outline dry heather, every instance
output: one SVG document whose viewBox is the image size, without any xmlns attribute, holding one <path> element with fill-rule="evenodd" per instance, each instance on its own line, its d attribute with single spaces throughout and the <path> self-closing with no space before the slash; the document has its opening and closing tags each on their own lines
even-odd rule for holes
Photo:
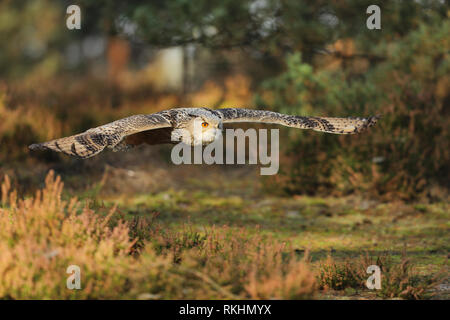
<svg viewBox="0 0 450 320">
<path fill-rule="evenodd" d="M 326 289 L 343 290 L 348 288 L 359 289 L 365 289 L 368 276 L 366 272 L 367 267 L 371 265 L 376 265 L 380 267 L 381 271 L 381 289 L 376 291 L 379 297 L 386 298 L 420 299 L 431 298 L 437 293 L 433 290 L 444 277 L 446 273 L 442 270 L 433 277 L 422 277 L 404 252 L 400 263 L 394 263 L 391 255 L 387 252 L 377 257 L 367 254 L 362 255 L 356 260 L 336 261 L 329 255 L 325 262 L 320 264 L 318 275 L 318 284 L 321 289 Z"/>
<path fill-rule="evenodd" d="M 301 299 L 313 297 L 316 291 L 315 275 L 304 260 L 298 260 L 287 246 L 262 236 L 252 236 L 242 229 L 237 231 L 226 227 L 215 228 L 199 233 L 187 227 L 180 231 L 161 230 L 151 219 L 139 218 L 126 220 L 114 208 L 107 210 L 101 208 L 94 210 L 76 199 L 62 200 L 63 182 L 50 171 L 46 179 L 46 186 L 33 197 L 20 199 L 16 191 L 12 189 L 10 180 L 6 175 L 1 187 L 0 229 L 0 299 L 82 299 L 143 298 L 150 299 L 185 298 L 255 298 Z M 66 284 L 68 275 L 66 271 L 69 265 L 79 265 L 81 272 L 81 290 L 68 290 Z"/>
<path fill-rule="evenodd" d="M 164 92 L 157 92 L 140 78 L 131 87 L 126 77 L 119 83 L 111 85 L 103 79 L 92 78 L 88 76 L 78 79 L 62 76 L 58 78 L 43 80 L 33 84 L 0 82 L 0 119 L 2 123 L 0 127 L 0 163 L 9 163 L 13 161 L 31 161 L 27 146 L 38 141 L 44 141 L 76 133 L 134 114 L 146 114 L 182 106 L 224 106 L 247 105 L 251 101 L 250 83 L 248 77 L 239 74 L 232 76 L 226 77 L 222 86 L 212 81 L 206 83 L 202 89 L 185 96 Z M 56 160 L 57 156 L 32 154 L 35 160 Z"/>
</svg>

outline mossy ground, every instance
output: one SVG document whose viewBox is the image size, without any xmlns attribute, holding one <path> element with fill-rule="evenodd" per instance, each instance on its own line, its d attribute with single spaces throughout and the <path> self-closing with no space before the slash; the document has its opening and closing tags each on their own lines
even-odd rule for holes
<svg viewBox="0 0 450 320">
<path fill-rule="evenodd" d="M 450 250 L 450 205 L 446 201 L 430 203 L 426 201 L 410 203 L 400 202 L 387 202 L 365 199 L 361 196 L 332 197 L 298 196 L 282 196 L 272 195 L 262 189 L 264 181 L 255 168 L 234 167 L 223 169 L 206 167 L 188 168 L 189 174 L 180 174 L 187 167 L 173 167 L 170 178 L 179 177 L 178 185 L 161 190 L 153 187 L 152 191 L 114 194 L 100 190 L 95 197 L 95 203 L 110 206 L 117 204 L 120 210 L 127 219 L 139 216 L 148 216 L 158 212 L 157 220 L 162 228 L 173 231 L 182 230 L 187 224 L 199 233 L 212 226 L 236 229 L 244 228 L 251 234 L 264 234 L 280 241 L 289 242 L 300 257 L 308 250 L 313 265 L 318 266 L 330 255 L 337 261 L 356 261 L 367 252 L 375 256 L 389 252 L 394 263 L 400 263 L 404 254 L 409 258 L 420 276 L 429 277 L 441 271 L 448 275 L 447 261 Z M 348 288 L 340 291 L 322 291 L 319 297 L 324 298 L 348 298 L 353 299 L 377 298 L 377 293 L 373 291 Z M 121 182 L 125 184 L 136 175 L 152 173 L 137 171 Z M 443 298 L 448 297 L 448 290 L 437 290 L 436 297 Z"/>
<path fill-rule="evenodd" d="M 232 286 L 239 297 L 269 297 L 273 295 L 284 298 L 309 297 L 313 289 L 309 283 L 299 286 L 295 294 L 276 290 L 290 288 L 291 282 L 314 277 L 310 273 L 294 279 L 296 265 L 291 267 L 286 275 L 276 276 L 282 266 L 275 265 L 265 269 L 268 273 L 252 283 L 262 287 L 251 287 L 238 273 L 251 270 L 261 270 L 264 266 L 253 260 L 257 252 L 259 238 L 264 246 L 286 244 L 283 254 L 290 252 L 300 260 L 308 254 L 308 264 L 315 273 L 332 258 L 335 263 L 350 263 L 363 279 L 367 279 L 361 258 L 367 253 L 374 258 L 388 252 L 393 265 L 401 266 L 406 256 L 414 267 L 413 278 L 425 280 L 440 274 L 439 285 L 433 285 L 434 298 L 449 299 L 449 268 L 447 261 L 450 250 L 450 206 L 448 200 L 407 202 L 398 200 L 388 201 L 377 200 L 363 194 L 342 197 L 326 196 L 284 195 L 276 189 L 268 190 L 265 178 L 259 175 L 257 166 L 172 166 L 164 147 L 160 150 L 156 148 L 141 148 L 130 152 L 118 154 L 108 152 L 101 156 L 87 161 L 66 159 L 56 165 L 36 166 L 31 170 L 9 171 L 15 178 L 13 184 L 22 195 L 33 194 L 34 189 L 43 187 L 44 177 L 50 168 L 60 175 L 64 183 L 63 200 L 75 196 L 93 210 L 93 214 L 106 214 L 112 206 L 117 206 L 116 218 L 130 221 L 151 220 L 150 226 L 157 224 L 156 238 L 162 236 L 157 246 L 175 246 L 175 261 L 180 251 L 194 249 L 188 256 L 200 259 L 199 267 L 220 286 Z M 230 269 L 230 276 L 215 273 L 216 269 L 203 265 L 202 254 L 206 254 L 208 261 L 219 261 L 212 250 L 197 254 L 195 248 L 211 235 L 211 229 L 221 235 L 237 236 L 242 241 L 250 240 L 251 245 L 231 251 L 246 256 L 237 260 L 223 251 L 223 261 Z M 369 299 L 398 298 L 367 289 L 360 282 L 341 289 L 314 289 L 316 299 Z M 212 298 L 228 297 L 216 293 L 216 289 L 200 290 L 197 283 L 192 284 L 187 276 L 188 284 L 173 282 L 175 288 L 193 285 L 192 292 L 181 295 L 159 289 L 157 297 Z M 143 236 L 136 246 L 143 248 L 153 235 L 144 222 L 144 229 L 131 229 L 131 238 Z M 246 262 L 248 267 L 233 269 L 232 264 Z M 339 272 L 331 272 L 332 282 L 340 277 Z M 243 292 L 242 283 L 247 283 L 247 291 Z M 185 272 L 177 269 L 177 278 Z M 95 296 L 106 297 L 101 291 Z M 219 237 L 219 241 L 229 241 Z M 145 255 L 140 261 L 146 261 Z M 185 268 L 184 262 L 179 266 Z"/>
</svg>

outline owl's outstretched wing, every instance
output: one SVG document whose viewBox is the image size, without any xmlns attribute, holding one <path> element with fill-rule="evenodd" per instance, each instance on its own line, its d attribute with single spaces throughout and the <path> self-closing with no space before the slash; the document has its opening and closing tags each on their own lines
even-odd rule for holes
<svg viewBox="0 0 450 320">
<path fill-rule="evenodd" d="M 261 123 L 278 124 L 289 127 L 304 129 L 311 129 L 317 131 L 338 134 L 353 134 L 361 132 L 371 126 L 375 125 L 380 116 L 373 116 L 366 118 L 355 117 L 351 118 L 317 117 L 296 116 L 283 114 L 275 112 L 269 111 L 246 109 L 230 108 L 214 110 L 222 114 L 224 123 L 250 122 Z"/>
<path fill-rule="evenodd" d="M 79 134 L 50 141 L 37 144 L 33 144 L 28 147 L 32 150 L 44 150 L 49 149 L 69 155 L 81 158 L 89 158 L 99 153 L 107 147 L 112 148 L 121 142 L 126 137 L 141 132 L 149 130 L 171 127 L 170 115 L 165 111 L 148 115 L 136 115 L 125 118 L 91 129 Z"/>
</svg>

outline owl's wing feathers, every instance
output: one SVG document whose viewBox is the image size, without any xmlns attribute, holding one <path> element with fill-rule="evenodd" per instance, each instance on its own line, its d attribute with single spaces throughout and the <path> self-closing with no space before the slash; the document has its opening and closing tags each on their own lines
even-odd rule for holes
<svg viewBox="0 0 450 320">
<path fill-rule="evenodd" d="M 97 154 L 107 147 L 113 148 L 123 140 L 127 136 L 143 131 L 169 127 L 172 126 L 169 115 L 165 112 L 154 113 L 156 114 L 144 115 L 136 115 L 125 118 L 91 129 L 79 134 L 42 143 L 29 145 L 30 150 L 49 149 L 81 158 L 88 158 Z"/>
<path fill-rule="evenodd" d="M 233 108 L 227 108 L 215 110 L 222 114 L 224 123 L 250 122 L 261 123 L 278 124 L 289 127 L 304 129 L 311 129 L 317 131 L 338 134 L 353 134 L 361 132 L 374 125 L 380 117 L 378 116 L 374 116 L 366 118 L 344 118 L 322 117 L 315 117 L 295 116 L 269 111 Z"/>
</svg>

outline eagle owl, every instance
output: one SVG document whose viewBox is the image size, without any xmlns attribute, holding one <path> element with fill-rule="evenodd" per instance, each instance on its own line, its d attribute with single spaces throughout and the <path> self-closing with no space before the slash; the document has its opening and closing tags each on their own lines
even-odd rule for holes
<svg viewBox="0 0 450 320">
<path fill-rule="evenodd" d="M 374 125 L 379 117 L 357 118 L 309 117 L 304 116 L 288 115 L 270 111 L 234 108 L 229 108 L 213 110 L 206 108 L 176 108 L 147 115 L 135 115 L 125 118 L 91 129 L 79 134 L 29 146 L 30 150 L 48 149 L 81 158 L 88 158 L 96 155 L 108 147 L 115 151 L 124 150 L 143 143 L 152 144 L 172 143 L 183 142 L 191 145 L 208 144 L 220 138 L 224 123 L 230 123 L 249 122 L 275 124 L 302 129 L 311 129 L 315 131 L 338 134 L 352 134 L 361 132 Z M 193 128 L 201 128 L 201 135 Z"/>
</svg>

